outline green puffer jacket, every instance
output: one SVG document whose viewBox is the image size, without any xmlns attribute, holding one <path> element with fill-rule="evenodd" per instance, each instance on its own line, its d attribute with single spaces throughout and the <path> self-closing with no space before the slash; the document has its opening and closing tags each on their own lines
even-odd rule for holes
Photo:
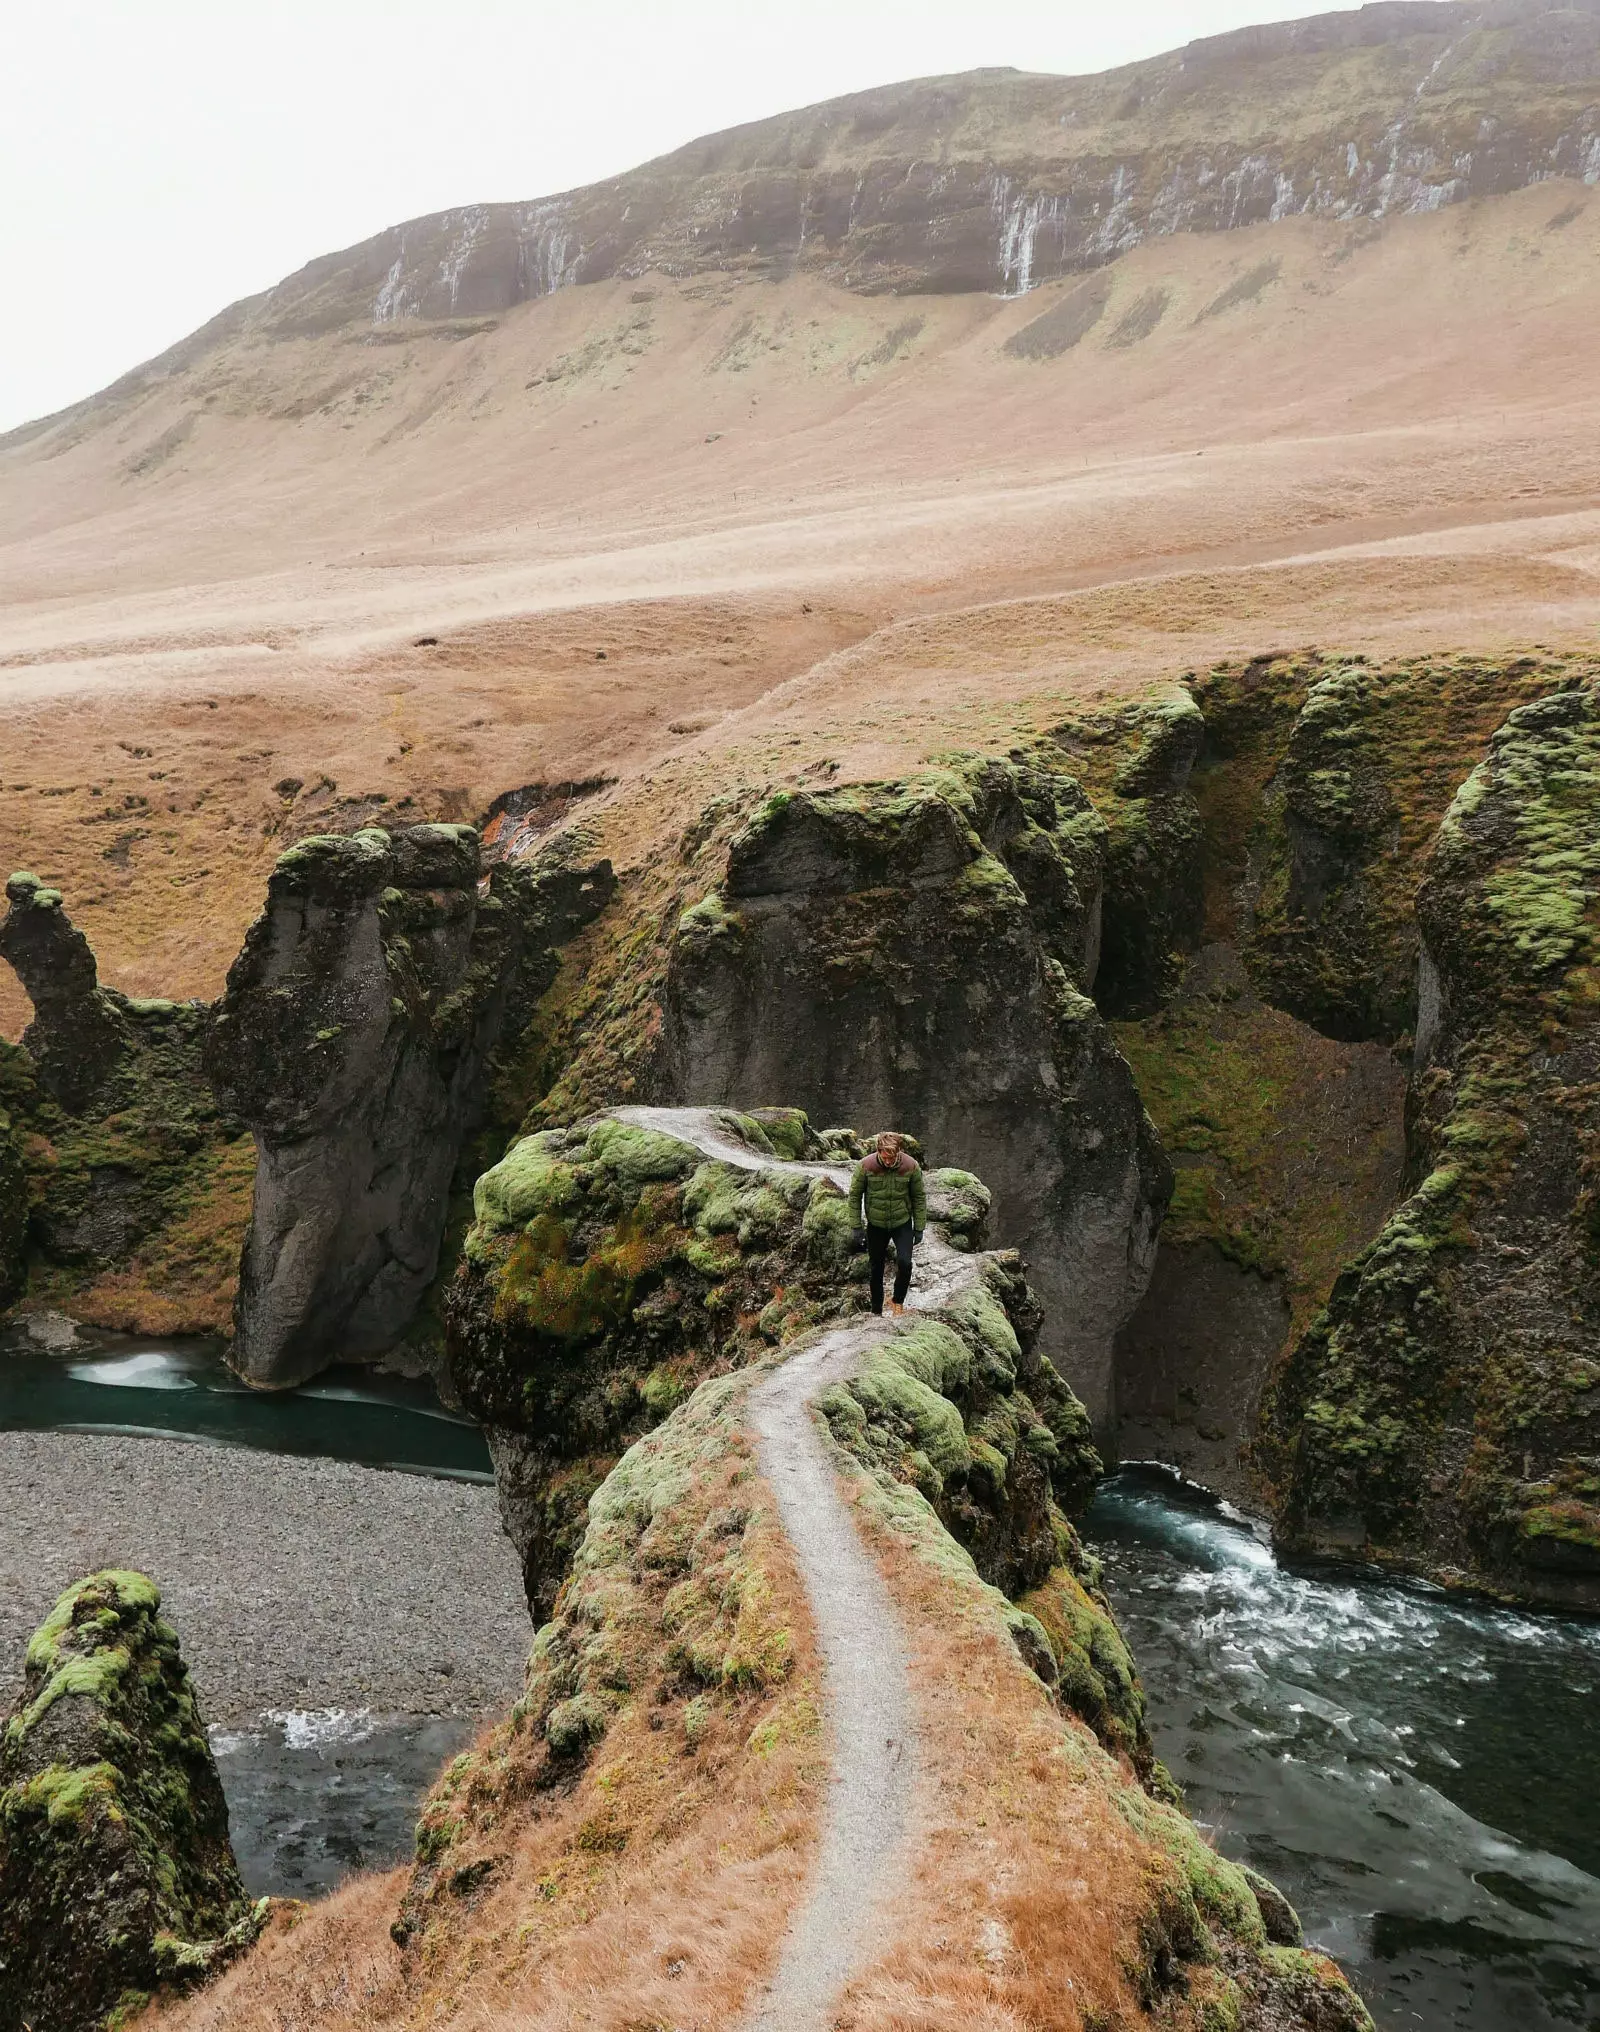
<svg viewBox="0 0 1600 2032">
<path fill-rule="evenodd" d="M 925 1226 L 927 1213 L 925 1188 L 921 1166 L 903 1152 L 898 1170 L 881 1170 L 875 1155 L 857 1164 L 850 1183 L 848 1198 L 852 1215 L 862 1224 L 891 1230 L 909 1222 L 919 1234 Z"/>
</svg>

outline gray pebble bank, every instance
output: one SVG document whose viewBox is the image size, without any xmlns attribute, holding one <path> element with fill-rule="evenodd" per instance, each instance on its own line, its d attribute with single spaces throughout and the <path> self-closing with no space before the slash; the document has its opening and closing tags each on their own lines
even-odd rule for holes
<svg viewBox="0 0 1600 2032">
<path fill-rule="evenodd" d="M 157 1580 L 211 1722 L 243 1719 L 270 1709 L 370 1708 L 389 1713 L 480 1713 L 507 1707 L 518 1693 L 531 1634 L 516 1558 L 502 1533 L 493 1489 L 350 1465 L 150 1438 L 0 1432 L 0 1697 L 8 1707 L 20 1684 L 25 1644 L 61 1592 L 76 1579 L 106 1566 L 133 1567 Z"/>
</svg>

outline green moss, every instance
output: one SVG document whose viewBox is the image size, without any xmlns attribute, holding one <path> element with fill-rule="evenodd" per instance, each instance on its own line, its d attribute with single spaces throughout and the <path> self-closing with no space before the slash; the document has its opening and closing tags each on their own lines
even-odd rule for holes
<svg viewBox="0 0 1600 2032">
<path fill-rule="evenodd" d="M 692 1146 L 660 1132 L 609 1119 L 601 1121 L 589 1132 L 587 1156 L 628 1186 L 638 1187 L 651 1182 L 676 1180 L 685 1177 L 701 1163 L 700 1153 Z"/>
<path fill-rule="evenodd" d="M 69 1588 L 28 1646 L 25 1696 L 0 1743 L 0 1960 L 8 1970 L 8 1998 L 34 2022 L 62 2022 L 69 1984 L 74 2008 L 104 2014 L 128 1993 L 211 1970 L 258 1930 L 228 1846 L 226 1807 L 174 1632 L 159 1616 L 160 1593 L 142 1574 L 108 1570 Z M 41 1961 L 33 1933 L 45 1913 L 50 1953 Z M 103 1894 L 108 1880 L 120 1888 L 109 1908 Z"/>
<path fill-rule="evenodd" d="M 764 1134 L 772 1152 L 778 1157 L 791 1162 L 801 1161 L 807 1156 L 811 1142 L 810 1124 L 805 1113 L 796 1108 L 774 1107 L 753 1110 L 750 1119 Z"/>
<path fill-rule="evenodd" d="M 540 1215 L 564 1213 L 583 1193 L 571 1159 L 573 1138 L 565 1131 L 532 1135 L 517 1142 L 499 1164 L 482 1174 L 474 1187 L 473 1204 L 476 1221 L 491 1233 L 522 1226 Z"/>
</svg>

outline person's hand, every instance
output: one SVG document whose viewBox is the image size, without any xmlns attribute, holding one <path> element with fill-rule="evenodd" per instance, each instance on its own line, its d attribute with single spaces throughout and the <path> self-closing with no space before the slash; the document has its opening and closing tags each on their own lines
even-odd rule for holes
<svg viewBox="0 0 1600 2032">
<path fill-rule="evenodd" d="M 924 1237 L 924 1230 L 920 1229 L 916 1229 L 913 1233 L 913 1241 L 915 1247 L 921 1247 Z"/>
<path fill-rule="evenodd" d="M 859 1255 L 868 1253 L 868 1237 L 865 1229 L 858 1229 L 853 1237 L 852 1246 L 852 1253 Z"/>
</svg>

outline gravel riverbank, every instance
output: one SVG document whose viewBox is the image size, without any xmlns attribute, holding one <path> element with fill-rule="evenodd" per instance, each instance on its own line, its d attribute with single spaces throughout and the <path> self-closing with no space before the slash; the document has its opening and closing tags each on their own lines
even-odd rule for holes
<svg viewBox="0 0 1600 2032">
<path fill-rule="evenodd" d="M 516 1558 L 501 1531 L 494 1489 L 354 1466 L 160 1439 L 7 1431 L 0 1438 L 0 1695 L 8 1707 L 20 1683 L 25 1645 L 61 1591 L 75 1579 L 106 1566 L 136 1567 L 158 1581 L 210 1722 L 240 1720 L 270 1709 L 370 1708 L 387 1713 L 478 1713 L 506 1707 L 516 1698 L 531 1634 Z"/>
</svg>

